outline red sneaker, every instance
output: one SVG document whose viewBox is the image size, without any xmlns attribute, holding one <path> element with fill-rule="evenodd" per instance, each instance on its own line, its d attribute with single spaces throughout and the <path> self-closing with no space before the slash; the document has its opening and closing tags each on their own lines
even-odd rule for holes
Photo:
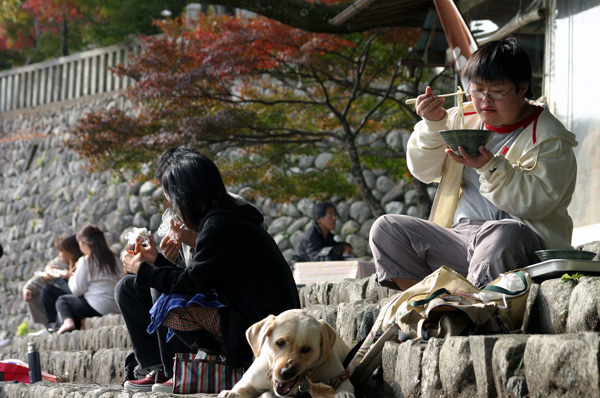
<svg viewBox="0 0 600 398">
<path fill-rule="evenodd" d="M 154 384 L 152 387 L 152 392 L 165 393 L 172 393 L 173 391 L 173 383 L 172 379 L 166 382 L 158 384 Z"/>
<path fill-rule="evenodd" d="M 153 369 L 144 379 L 136 380 L 130 380 L 126 381 L 123 385 L 126 390 L 132 391 L 151 392 L 153 385 L 163 383 L 170 380 L 169 379 L 162 370 L 158 371 Z"/>
</svg>

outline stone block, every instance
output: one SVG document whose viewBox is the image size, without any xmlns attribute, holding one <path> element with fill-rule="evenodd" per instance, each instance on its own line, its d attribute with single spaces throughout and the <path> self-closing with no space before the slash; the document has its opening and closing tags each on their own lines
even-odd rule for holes
<svg viewBox="0 0 600 398">
<path fill-rule="evenodd" d="M 337 331 L 337 310 L 338 306 L 336 305 L 315 304 L 304 307 L 304 310 L 313 316 L 317 319 L 325 321 Z"/>
<path fill-rule="evenodd" d="M 94 371 L 94 382 L 100 385 L 109 385 L 120 384 L 125 378 L 125 359 L 131 350 L 128 349 L 100 349 L 93 354 L 92 361 L 92 368 Z"/>
<path fill-rule="evenodd" d="M 370 303 L 365 300 L 362 300 L 349 303 L 340 303 L 338 306 L 337 318 L 336 323 L 338 332 L 344 341 L 352 347 L 359 341 L 365 338 L 371 329 L 378 314 L 380 309 L 379 304 Z"/>
<path fill-rule="evenodd" d="M 340 286 L 338 295 L 340 303 L 348 303 L 360 300 L 364 300 L 366 296 L 366 291 L 369 280 L 369 278 L 357 279 L 352 279 L 348 278 L 340 282 Z"/>
<path fill-rule="evenodd" d="M 365 298 L 369 301 L 376 303 L 379 303 L 383 300 L 389 298 L 394 295 L 399 293 L 399 291 L 387 288 L 379 285 L 377 281 L 376 274 L 372 274 L 368 279 L 367 285 L 365 293 Z"/>
<path fill-rule="evenodd" d="M 477 387 L 469 343 L 469 337 L 455 336 L 446 338 L 439 354 L 439 368 L 440 378 L 445 394 L 450 397 L 457 398 L 471 398 L 477 395 Z"/>
<path fill-rule="evenodd" d="M 494 374 L 492 364 L 492 352 L 495 344 L 498 339 L 498 336 L 491 336 L 480 335 L 476 336 L 469 336 L 469 343 L 477 387 L 477 396 L 483 398 L 487 397 L 492 398 L 497 396 L 496 389 L 494 383 Z"/>
<path fill-rule="evenodd" d="M 439 363 L 440 359 L 440 351 L 444 343 L 444 339 L 434 338 L 430 338 L 423 352 L 422 359 L 422 367 L 421 372 L 422 376 L 421 389 L 421 396 L 424 398 L 440 398 L 445 397 L 442 383 L 440 377 Z"/>
<path fill-rule="evenodd" d="M 493 347 L 492 364 L 493 362 L 493 374 L 490 382 L 495 384 L 495 388 L 496 396 L 502 397 L 507 396 L 509 390 L 515 390 L 509 384 L 511 377 L 524 377 L 523 362 L 523 356 L 529 335 L 510 335 L 500 337 Z M 526 386 L 521 386 L 520 390 L 526 390 Z M 518 381 L 514 380 L 511 383 Z"/>
<path fill-rule="evenodd" d="M 328 282 L 322 282 L 320 283 L 310 283 L 300 288 L 299 294 L 302 307 L 314 304 L 336 304 L 340 301 L 338 296 L 340 285 Z"/>
<path fill-rule="evenodd" d="M 528 391 L 531 398 L 552 397 L 600 397 L 598 356 L 599 352 L 599 337 L 597 333 L 588 332 L 576 334 L 550 335 L 532 335 L 527 342 L 524 355 L 524 367 Z"/>
<path fill-rule="evenodd" d="M 353 249 L 353 255 L 359 258 L 367 256 L 370 256 L 370 248 L 367 241 L 368 237 L 364 237 L 361 233 L 358 234 L 350 234 L 344 237 L 344 241 L 351 245 Z"/>
<path fill-rule="evenodd" d="M 405 186 L 403 182 L 399 182 L 398 184 L 391 189 L 383 196 L 381 200 L 382 204 L 387 204 L 393 201 L 400 203 L 402 203 L 403 195 L 404 197 Z"/>
<path fill-rule="evenodd" d="M 576 283 L 570 281 L 562 284 L 560 279 L 550 279 L 541 283 L 535 302 L 535 306 L 530 315 L 529 326 L 528 333 L 555 334 L 564 333 L 566 329 L 566 323 L 570 297 Z"/>
<path fill-rule="evenodd" d="M 395 396 L 402 396 L 407 398 L 416 397 L 420 397 L 421 393 L 421 382 L 422 378 L 421 371 L 422 357 L 427 343 L 415 340 L 408 340 L 398 346 L 395 370 L 395 379 L 399 385 L 400 389 L 400 393 Z"/>
<path fill-rule="evenodd" d="M 532 313 L 535 318 L 535 316 L 537 309 L 536 305 L 535 305 L 539 291 L 540 285 L 536 283 L 532 283 L 527 300 L 526 305 L 521 332 L 531 334 L 536 333 L 539 326 L 536 321 L 532 322 Z"/>
<path fill-rule="evenodd" d="M 569 311 L 566 326 L 567 333 L 573 333 L 587 331 L 600 331 L 600 309 L 598 306 L 598 300 L 600 297 L 600 278 L 596 277 L 582 277 L 579 282 L 575 287 L 572 292 L 569 303 Z"/>
<path fill-rule="evenodd" d="M 97 372 L 93 372 L 92 361 L 92 351 L 40 351 L 40 358 L 41 368 L 48 373 L 58 376 L 65 376 L 67 382 L 84 383 L 82 384 L 93 383 L 99 376 L 95 374 L 103 372 L 102 368 L 97 369 Z"/>
<path fill-rule="evenodd" d="M 506 391 L 505 398 L 528 398 L 528 392 L 527 388 L 526 379 L 524 376 L 513 376 L 509 378 L 506 387 Z"/>
<path fill-rule="evenodd" d="M 396 377 L 396 371 L 399 343 L 390 341 L 385 343 L 382 352 L 383 385 L 383 398 L 392 398 L 401 396 L 401 389 L 399 380 Z"/>
</svg>

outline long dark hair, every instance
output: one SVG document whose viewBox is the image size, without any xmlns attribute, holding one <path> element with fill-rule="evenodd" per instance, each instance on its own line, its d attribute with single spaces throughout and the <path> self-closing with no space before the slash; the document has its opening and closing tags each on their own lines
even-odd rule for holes
<svg viewBox="0 0 600 398">
<path fill-rule="evenodd" d="M 55 240 L 55 248 L 60 251 L 65 252 L 69 258 L 70 262 L 75 263 L 83 254 L 77 242 L 76 235 L 59 235 Z M 75 270 L 71 268 L 71 264 L 67 264 L 70 266 L 69 271 L 73 272 Z"/>
<path fill-rule="evenodd" d="M 157 164 L 155 177 L 160 182 L 168 199 L 172 211 L 179 216 L 187 227 L 198 232 L 202 218 L 213 208 L 226 203 L 233 202 L 233 198 L 228 194 L 217 166 L 209 158 L 188 146 L 167 149 L 160 157 Z"/>
<path fill-rule="evenodd" d="M 76 238 L 89 246 L 91 251 L 90 256 L 91 274 L 94 275 L 94 269 L 96 268 L 100 271 L 106 273 L 113 273 L 118 276 L 120 268 L 115 255 L 110 249 L 107 244 L 104 233 L 95 225 L 88 225 L 84 227 L 77 233 Z"/>
<path fill-rule="evenodd" d="M 525 95 L 526 98 L 532 98 L 534 94 L 532 86 L 532 67 L 529 57 L 523 48 L 515 38 L 510 38 L 486 43 L 481 46 L 474 52 L 466 63 L 461 73 L 462 78 L 469 83 L 478 79 L 490 83 L 496 83 L 506 79 L 513 83 L 517 92 L 520 90 L 520 83 L 528 83 L 528 89 Z"/>
</svg>

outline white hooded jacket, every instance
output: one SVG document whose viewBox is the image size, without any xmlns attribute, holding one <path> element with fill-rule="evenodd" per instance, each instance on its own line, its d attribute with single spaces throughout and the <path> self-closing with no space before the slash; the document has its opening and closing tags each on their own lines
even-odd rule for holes
<svg viewBox="0 0 600 398">
<path fill-rule="evenodd" d="M 479 175 L 480 193 L 493 204 L 531 227 L 543 240 L 547 249 L 558 249 L 571 248 L 573 222 L 567 211 L 575 188 L 577 168 L 573 147 L 577 146 L 575 135 L 567 130 L 545 107 L 540 115 L 522 131 L 504 155 L 496 154 L 487 164 L 476 170 Z M 461 191 L 462 174 L 464 166 L 450 159 L 444 152 L 446 145 L 438 131 L 453 128 L 458 108 L 451 108 L 442 120 L 436 122 L 424 120 L 417 123 L 408 143 L 407 154 L 408 167 L 414 176 L 425 183 L 440 182 L 429 220 L 445 227 L 451 226 Z M 464 105 L 464 129 L 480 129 L 481 121 L 470 102 Z"/>
</svg>

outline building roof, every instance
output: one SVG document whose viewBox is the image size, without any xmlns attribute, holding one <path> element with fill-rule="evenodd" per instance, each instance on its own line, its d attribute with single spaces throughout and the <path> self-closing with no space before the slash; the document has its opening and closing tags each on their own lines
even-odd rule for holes
<svg viewBox="0 0 600 398">
<path fill-rule="evenodd" d="M 330 21 L 335 26 L 346 24 L 356 29 L 365 27 L 376 26 L 383 20 L 391 22 L 397 22 L 397 26 L 420 26 L 423 22 L 428 11 L 433 5 L 433 0 L 358 0 L 345 10 Z"/>
</svg>

